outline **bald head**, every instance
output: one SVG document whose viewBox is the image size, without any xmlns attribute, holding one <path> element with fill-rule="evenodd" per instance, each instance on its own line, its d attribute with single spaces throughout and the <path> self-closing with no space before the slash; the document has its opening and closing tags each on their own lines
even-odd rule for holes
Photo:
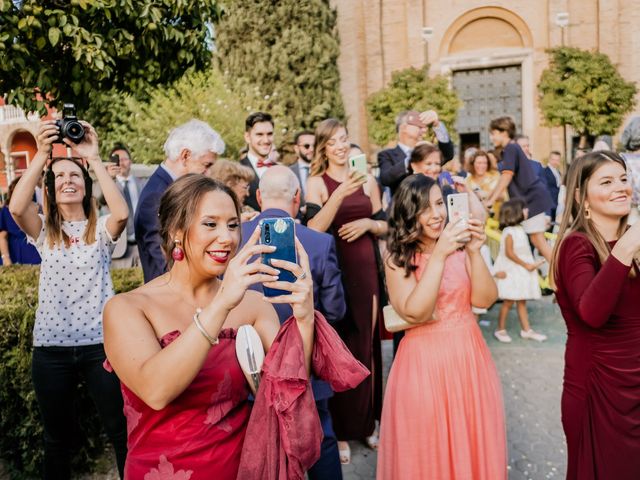
<svg viewBox="0 0 640 480">
<path fill-rule="evenodd" d="M 270 208 L 278 208 L 286 211 L 295 216 L 299 207 L 299 199 L 300 183 L 296 176 L 288 167 L 277 165 L 267 169 L 260 179 L 257 197 L 263 211 Z"/>
</svg>

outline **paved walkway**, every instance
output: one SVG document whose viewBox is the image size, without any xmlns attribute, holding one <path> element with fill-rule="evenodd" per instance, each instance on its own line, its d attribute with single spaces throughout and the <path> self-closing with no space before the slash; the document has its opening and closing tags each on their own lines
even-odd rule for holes
<svg viewBox="0 0 640 480">
<path fill-rule="evenodd" d="M 509 480 L 529 480 L 564 479 L 566 470 L 566 449 L 560 419 L 560 400 L 562 381 L 564 344 L 566 340 L 565 326 L 557 306 L 551 303 L 551 297 L 545 297 L 542 301 L 529 302 L 528 306 L 532 328 L 549 335 L 549 341 L 541 343 L 519 339 L 519 325 L 514 308 L 508 320 L 508 329 L 514 341 L 510 344 L 501 344 L 492 337 L 500 305 L 496 305 L 483 319 L 490 321 L 490 326 L 481 327 L 494 358 L 502 379 L 506 413 L 509 468 Z M 376 454 L 362 445 L 352 441 L 352 464 L 343 467 L 345 480 L 367 480 L 375 478 Z M 390 342 L 383 342 L 383 357 L 387 370 L 391 359 L 392 347 Z"/>
</svg>

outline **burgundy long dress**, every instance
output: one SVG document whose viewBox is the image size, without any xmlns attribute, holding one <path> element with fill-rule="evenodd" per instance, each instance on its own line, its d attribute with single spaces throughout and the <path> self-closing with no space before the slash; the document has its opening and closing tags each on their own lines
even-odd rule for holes
<svg viewBox="0 0 640 480">
<path fill-rule="evenodd" d="M 381 347 L 378 322 L 382 318 L 378 310 L 376 314 L 376 324 L 372 323 L 373 313 L 372 297 L 380 298 L 380 289 L 375 250 L 375 237 L 368 233 L 352 242 L 343 241 L 337 234 L 341 226 L 355 220 L 372 217 L 372 203 L 362 188 L 354 193 L 344 199 L 334 218 L 329 231 L 335 238 L 339 263 L 342 273 L 347 306 L 347 313 L 343 320 L 335 324 L 336 330 L 356 359 L 365 365 L 373 373 L 355 389 L 335 394 L 329 402 L 335 432 L 339 440 L 362 440 L 373 433 L 375 426 L 375 420 L 379 420 L 381 415 L 382 393 Z M 330 196 L 340 184 L 325 173 L 322 177 Z"/>
<path fill-rule="evenodd" d="M 594 248 L 585 234 L 573 232 L 564 240 L 559 253 L 557 288 L 557 299 L 568 328 L 568 338 L 566 347 L 564 385 L 562 399 L 562 420 L 568 447 L 568 463 L 567 480 L 640 480 L 640 275 L 629 278 L 630 267 L 624 265 L 611 254 L 602 266 Z"/>
</svg>

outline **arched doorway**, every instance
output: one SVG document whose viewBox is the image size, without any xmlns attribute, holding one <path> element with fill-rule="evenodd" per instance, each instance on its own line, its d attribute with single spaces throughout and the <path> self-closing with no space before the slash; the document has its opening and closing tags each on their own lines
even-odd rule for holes
<svg viewBox="0 0 640 480">
<path fill-rule="evenodd" d="M 458 114 L 456 129 L 460 135 L 460 152 L 471 146 L 490 148 L 488 125 L 492 118 L 505 115 L 514 117 L 519 131 L 531 126 L 535 120 L 533 113 L 533 85 L 523 88 L 532 71 L 532 35 L 526 23 L 513 12 L 499 7 L 483 7 L 466 12 L 451 24 L 444 36 L 440 48 L 440 63 L 444 72 L 452 75 L 452 85 L 464 103 Z"/>
</svg>

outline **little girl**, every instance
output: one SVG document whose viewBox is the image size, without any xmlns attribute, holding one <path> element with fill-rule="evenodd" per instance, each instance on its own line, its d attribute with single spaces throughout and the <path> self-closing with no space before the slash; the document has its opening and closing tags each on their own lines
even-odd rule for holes
<svg viewBox="0 0 640 480">
<path fill-rule="evenodd" d="M 520 199 L 513 199 L 504 203 L 501 208 L 499 218 L 502 234 L 499 253 L 494 266 L 494 271 L 505 272 L 506 276 L 496 280 L 499 293 L 499 297 L 503 302 L 499 315 L 498 328 L 493 335 L 501 342 L 508 343 L 512 341 L 505 328 L 507 316 L 514 302 L 517 306 L 517 310 L 521 326 L 520 336 L 525 339 L 530 339 L 542 342 L 548 338 L 544 335 L 533 331 L 530 326 L 526 306 L 526 300 L 539 299 L 541 295 L 538 279 L 537 269 L 544 260 L 535 263 L 527 235 L 520 224 L 525 220 L 526 214 L 525 203 Z"/>
</svg>

